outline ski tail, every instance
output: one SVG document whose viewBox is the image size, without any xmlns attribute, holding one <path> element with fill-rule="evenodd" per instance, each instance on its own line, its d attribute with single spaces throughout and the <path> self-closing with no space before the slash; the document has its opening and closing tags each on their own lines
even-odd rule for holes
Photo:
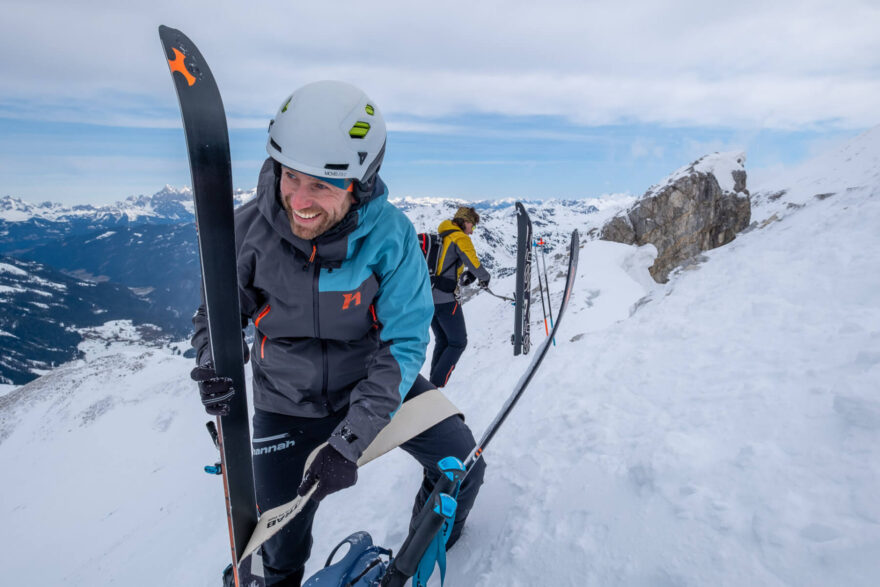
<svg viewBox="0 0 880 587">
<path fill-rule="evenodd" d="M 532 225 L 526 209 L 521 202 L 516 202 L 517 226 L 517 253 L 514 331 L 513 339 L 514 355 L 528 354 L 530 347 L 530 310 Z"/>
</svg>

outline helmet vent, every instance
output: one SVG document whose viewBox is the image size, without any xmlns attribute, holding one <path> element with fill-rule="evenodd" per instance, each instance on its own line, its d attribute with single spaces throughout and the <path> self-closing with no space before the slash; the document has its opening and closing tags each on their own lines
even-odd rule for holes
<svg viewBox="0 0 880 587">
<path fill-rule="evenodd" d="M 283 152 L 281 147 L 270 135 L 270 143 L 274 149 L 275 148 L 278 152 Z"/>
<path fill-rule="evenodd" d="M 370 129 L 369 123 L 361 121 L 357 121 L 354 125 L 349 132 L 349 134 L 352 138 L 361 139 L 366 137 Z"/>
<path fill-rule="evenodd" d="M 365 107 L 365 110 L 367 114 L 372 116 L 375 113 L 374 108 L 372 105 L 367 104 Z"/>
<path fill-rule="evenodd" d="M 358 152 L 359 159 L 359 163 L 362 165 L 369 153 L 365 152 Z"/>
</svg>

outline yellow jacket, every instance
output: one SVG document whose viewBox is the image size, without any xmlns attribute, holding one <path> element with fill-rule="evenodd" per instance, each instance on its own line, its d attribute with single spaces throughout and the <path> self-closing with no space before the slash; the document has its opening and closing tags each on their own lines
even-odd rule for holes
<svg viewBox="0 0 880 587">
<path fill-rule="evenodd" d="M 438 231 L 441 235 L 445 233 L 438 258 L 435 275 L 453 278 L 457 281 L 466 268 L 479 280 L 488 280 L 490 276 L 488 272 L 482 265 L 477 255 L 470 237 L 466 234 L 454 223 L 450 220 L 445 220 L 438 226 Z M 453 302 L 456 298 L 457 291 L 448 293 L 433 289 L 434 304 Z"/>
</svg>

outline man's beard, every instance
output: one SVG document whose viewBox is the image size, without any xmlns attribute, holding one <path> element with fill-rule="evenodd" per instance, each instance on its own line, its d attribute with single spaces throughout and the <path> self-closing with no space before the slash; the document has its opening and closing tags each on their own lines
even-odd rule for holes
<svg viewBox="0 0 880 587">
<path fill-rule="evenodd" d="M 305 240 L 311 240 L 321 235 L 334 226 L 341 220 L 341 216 L 337 217 L 325 210 L 318 210 L 320 217 L 319 222 L 311 226 L 307 227 L 297 224 L 295 220 L 294 213 L 287 200 L 282 197 L 282 202 L 288 218 L 292 232 L 296 236 Z M 305 210 L 301 212 L 313 213 L 313 210 Z"/>
</svg>

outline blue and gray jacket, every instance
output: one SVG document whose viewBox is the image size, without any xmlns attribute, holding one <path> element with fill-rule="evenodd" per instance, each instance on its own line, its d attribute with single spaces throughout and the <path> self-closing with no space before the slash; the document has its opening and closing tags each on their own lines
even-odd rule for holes
<svg viewBox="0 0 880 587">
<path fill-rule="evenodd" d="M 289 415 L 316 418 L 347 410 L 347 415 L 330 437 L 330 444 L 353 462 L 387 423 L 412 385 L 424 361 L 433 306 L 428 272 L 412 225 L 402 212 L 389 203 L 385 185 L 377 176 L 373 192 L 365 195 L 339 224 L 310 242 L 294 236 L 279 198 L 277 166 L 268 158 L 260 173 L 256 198 L 236 211 L 235 222 L 238 278 L 243 328 L 252 320 L 257 332 L 252 350 L 254 404 L 257 409 Z M 203 304 L 194 317 L 195 332 L 193 339 L 199 365 L 211 359 L 206 312 Z"/>
</svg>

